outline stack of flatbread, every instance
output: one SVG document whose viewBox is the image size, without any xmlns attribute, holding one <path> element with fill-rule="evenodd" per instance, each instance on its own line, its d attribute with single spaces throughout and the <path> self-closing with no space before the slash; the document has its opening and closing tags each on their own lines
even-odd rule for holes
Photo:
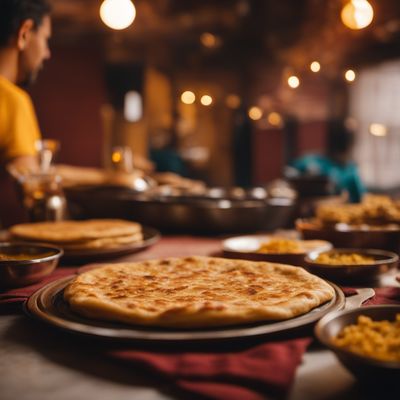
<svg viewBox="0 0 400 400">
<path fill-rule="evenodd" d="M 208 257 L 193 256 L 182 258 L 169 258 L 130 263 L 109 264 L 80 274 L 65 289 L 64 298 L 75 312 L 90 318 L 151 326 L 192 328 L 230 325 L 270 320 L 284 320 L 304 314 L 335 297 L 334 289 L 325 281 L 299 267 L 265 262 L 256 262 Z"/>
<path fill-rule="evenodd" d="M 142 242 L 143 239 L 142 228 L 139 223 L 117 219 L 90 219 L 92 220 L 75 221 L 71 220 L 55 222 L 41 222 L 20 224 L 12 226 L 9 230 L 12 237 L 26 241 L 36 241 L 52 243 L 62 248 L 67 251 L 83 250 L 88 249 L 113 248 Z"/>
</svg>

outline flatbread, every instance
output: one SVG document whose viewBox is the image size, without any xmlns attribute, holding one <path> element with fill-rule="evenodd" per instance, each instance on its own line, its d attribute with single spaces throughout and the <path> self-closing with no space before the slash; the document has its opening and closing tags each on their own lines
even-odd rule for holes
<svg viewBox="0 0 400 400">
<path fill-rule="evenodd" d="M 93 220 L 73 221 L 41 222 L 20 224 L 12 226 L 9 230 L 12 236 L 24 239 L 55 243 L 62 243 L 79 242 L 89 240 L 122 236 L 133 235 L 141 232 L 141 225 L 135 222 L 117 219 L 91 219 Z"/>
<path fill-rule="evenodd" d="M 137 243 L 141 243 L 143 240 L 143 235 L 140 231 L 139 233 L 131 235 L 97 239 L 78 242 L 58 243 L 64 250 L 75 250 L 107 248 L 112 248 Z"/>
<path fill-rule="evenodd" d="M 90 318 L 150 326 L 190 328 L 220 326 L 272 320 L 285 320 L 305 313 L 334 297 L 334 290 L 328 283 L 299 267 L 270 263 L 207 257 L 193 256 L 194 257 L 161 259 L 132 263 L 110 264 L 84 273 L 75 278 L 65 289 L 64 297 L 74 312 Z"/>
</svg>

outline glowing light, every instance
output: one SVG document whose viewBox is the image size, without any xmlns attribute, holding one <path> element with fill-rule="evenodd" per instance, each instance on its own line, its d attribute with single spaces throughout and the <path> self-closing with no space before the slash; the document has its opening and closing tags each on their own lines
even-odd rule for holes
<svg viewBox="0 0 400 400">
<path fill-rule="evenodd" d="M 345 79 L 349 82 L 353 82 L 356 78 L 356 74 L 354 70 L 353 70 L 350 69 L 345 72 Z"/>
<path fill-rule="evenodd" d="M 315 73 L 319 72 L 321 68 L 321 66 L 319 62 L 317 61 L 313 61 L 310 65 L 310 70 Z"/>
<path fill-rule="evenodd" d="M 181 94 L 181 101 L 185 104 L 192 104 L 194 103 L 196 98 L 195 94 L 191 91 L 186 91 Z"/>
<path fill-rule="evenodd" d="M 113 163 L 117 163 L 121 162 L 122 158 L 122 156 L 121 152 L 117 151 L 114 151 L 112 154 L 112 161 Z"/>
<path fill-rule="evenodd" d="M 142 118 L 143 114 L 142 97 L 138 92 L 134 91 L 128 91 L 125 96 L 124 107 L 124 116 L 127 121 L 132 122 L 137 122 Z"/>
<path fill-rule="evenodd" d="M 369 130 L 372 135 L 380 137 L 383 137 L 387 135 L 387 128 L 385 125 L 377 123 L 374 123 L 370 125 Z"/>
<path fill-rule="evenodd" d="M 202 45 L 208 48 L 213 48 L 217 46 L 218 45 L 218 41 L 217 37 L 213 34 L 206 32 L 202 34 L 201 33 L 200 40 L 202 44 Z"/>
<path fill-rule="evenodd" d="M 287 81 L 289 86 L 292 88 L 296 88 L 300 85 L 300 81 L 298 77 L 294 75 L 293 75 L 289 77 Z"/>
<path fill-rule="evenodd" d="M 341 18 L 344 25 L 351 29 L 355 30 L 362 29 L 366 27 L 371 24 L 374 16 L 374 12 L 372 7 L 370 3 L 366 0 L 351 0 L 344 6 L 341 12 Z"/>
<path fill-rule="evenodd" d="M 130 26 L 133 22 L 136 16 L 136 10 L 134 4 L 129 0 L 104 0 L 100 7 L 100 16 L 103 22 L 109 27 L 116 30 L 120 30 L 125 29 Z"/>
<path fill-rule="evenodd" d="M 205 106 L 208 106 L 212 104 L 213 100 L 211 96 L 207 95 L 203 95 L 200 100 L 201 104 Z"/>
<path fill-rule="evenodd" d="M 259 107 L 253 106 L 248 111 L 249 118 L 253 120 L 260 120 L 262 117 L 262 111 Z"/>
<path fill-rule="evenodd" d="M 267 120 L 270 125 L 275 126 L 280 126 L 282 123 L 282 118 L 280 114 L 276 112 L 272 112 L 267 116 Z"/>
<path fill-rule="evenodd" d="M 239 95 L 231 94 L 226 97 L 226 104 L 229 108 L 236 109 L 240 106 L 241 102 Z"/>
</svg>

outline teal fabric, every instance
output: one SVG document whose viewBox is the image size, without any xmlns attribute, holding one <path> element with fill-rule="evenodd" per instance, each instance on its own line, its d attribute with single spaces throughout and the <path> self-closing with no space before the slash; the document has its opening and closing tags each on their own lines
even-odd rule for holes
<svg viewBox="0 0 400 400">
<path fill-rule="evenodd" d="M 156 172 L 173 172 L 186 177 L 186 170 L 184 162 L 177 152 L 172 149 L 167 148 L 163 149 L 150 149 L 150 158 L 156 165 Z"/>
<path fill-rule="evenodd" d="M 324 156 L 318 155 L 307 155 L 292 162 L 291 166 L 298 170 L 303 175 L 320 175 L 329 177 L 335 185 L 338 193 L 344 190 L 348 192 L 350 201 L 353 202 L 359 202 L 365 190 L 365 188 L 360 178 L 357 167 L 352 161 L 345 164 L 340 164 Z"/>
</svg>

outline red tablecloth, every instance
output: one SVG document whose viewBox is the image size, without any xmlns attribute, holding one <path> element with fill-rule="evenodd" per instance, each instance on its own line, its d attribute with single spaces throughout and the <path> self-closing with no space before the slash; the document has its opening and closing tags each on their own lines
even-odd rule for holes
<svg viewBox="0 0 400 400">
<path fill-rule="evenodd" d="M 218 399 L 259 399 L 283 397 L 288 393 L 293 382 L 296 369 L 301 362 L 302 356 L 312 339 L 311 337 L 303 337 L 285 341 L 258 343 L 241 347 L 224 348 L 220 351 L 204 348 L 200 351 L 165 350 L 161 351 L 144 351 L 138 347 L 126 346 L 117 350 L 105 347 L 101 348 L 105 355 L 121 361 L 134 368 L 138 366 L 168 379 L 179 388 L 205 398 Z M 220 241 L 215 239 L 207 239 L 184 237 L 164 238 L 152 248 L 140 253 L 122 258 L 116 261 L 130 261 L 169 256 L 204 255 L 220 255 Z M 76 268 L 59 268 L 49 278 L 38 284 L 23 288 L 15 289 L 0 293 L 0 313 L 20 307 L 29 295 L 48 282 L 76 272 Z M 384 288 L 376 290 L 377 294 L 374 299 L 370 300 L 368 304 L 400 303 L 400 288 Z"/>
</svg>

